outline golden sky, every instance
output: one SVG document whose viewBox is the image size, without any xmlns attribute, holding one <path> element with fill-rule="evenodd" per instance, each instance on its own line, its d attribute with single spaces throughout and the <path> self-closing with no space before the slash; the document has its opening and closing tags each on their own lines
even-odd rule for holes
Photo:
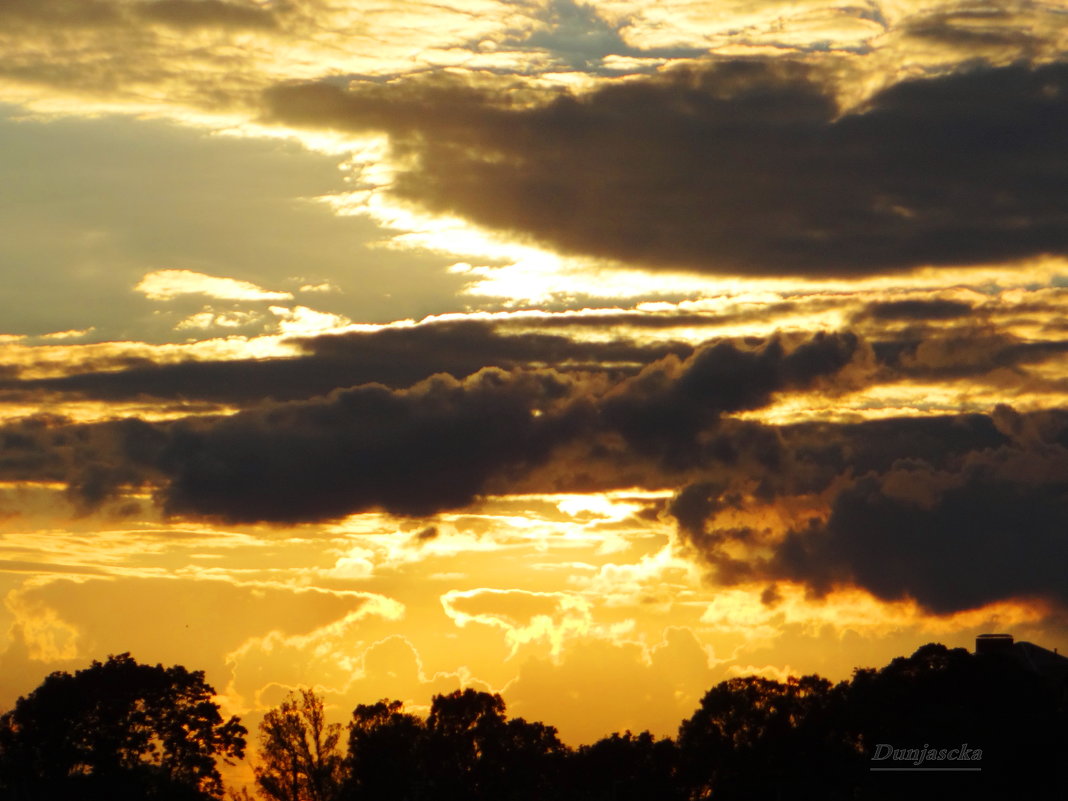
<svg viewBox="0 0 1068 801">
<path fill-rule="evenodd" d="M 113 652 L 205 670 L 227 710 L 251 726 L 292 687 L 316 686 L 342 721 L 354 705 L 388 697 L 425 709 L 432 694 L 465 685 L 502 693 L 511 713 L 552 723 L 572 745 L 627 728 L 669 735 L 715 681 L 753 671 L 774 677 L 817 672 L 836 680 L 933 640 L 967 646 L 979 631 L 1007 631 L 1054 648 L 1068 641 L 1068 325 L 1068 14 L 1061 3 L 779 0 L 348 2 L 313 0 L 5 0 L 0 10 L 0 454 L 0 708 L 56 670 L 80 668 Z"/>
</svg>

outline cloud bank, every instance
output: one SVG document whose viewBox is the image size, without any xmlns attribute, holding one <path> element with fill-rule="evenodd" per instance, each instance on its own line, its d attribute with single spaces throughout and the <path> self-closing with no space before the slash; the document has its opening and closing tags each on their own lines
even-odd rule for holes
<svg viewBox="0 0 1068 801">
<path fill-rule="evenodd" d="M 1068 252 L 1068 218 L 1061 202 L 1068 183 L 1068 164 L 1062 144 L 1068 132 L 1068 67 L 1063 65 L 984 67 L 898 83 L 873 95 L 858 108 L 841 109 L 829 70 L 797 59 L 735 59 L 675 66 L 658 75 L 607 84 L 581 95 L 565 93 L 530 104 L 506 82 L 444 75 L 407 77 L 391 82 L 320 83 L 279 86 L 266 93 L 267 115 L 281 123 L 356 132 L 379 131 L 389 134 L 400 169 L 391 191 L 402 200 L 559 250 L 649 268 L 750 276 L 859 277 L 922 267 L 993 264 Z"/>
</svg>

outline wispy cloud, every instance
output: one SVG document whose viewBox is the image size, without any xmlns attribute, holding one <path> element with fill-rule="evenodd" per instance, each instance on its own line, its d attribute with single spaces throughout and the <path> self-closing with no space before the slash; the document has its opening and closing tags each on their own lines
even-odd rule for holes
<svg viewBox="0 0 1068 801">
<path fill-rule="evenodd" d="M 152 300 L 171 300 L 184 295 L 200 295 L 223 300 L 266 301 L 278 301 L 293 299 L 292 293 L 266 290 L 253 283 L 232 278 L 213 276 L 188 270 L 164 269 L 148 272 L 134 288 Z"/>
</svg>

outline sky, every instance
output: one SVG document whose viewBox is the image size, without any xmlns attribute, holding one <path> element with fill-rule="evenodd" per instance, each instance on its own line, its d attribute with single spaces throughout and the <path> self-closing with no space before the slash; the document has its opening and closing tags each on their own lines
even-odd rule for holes
<svg viewBox="0 0 1068 801">
<path fill-rule="evenodd" d="M 816 672 L 836 680 L 932 641 L 969 648 L 977 633 L 1002 630 L 1049 647 L 1068 647 L 1068 13 L 1060 2 L 573 0 L 0 0 L 0 659 L 0 708 L 56 670 L 73 670 L 113 653 L 205 670 L 225 710 L 251 725 L 292 688 L 316 687 L 340 722 L 355 705 L 389 697 L 425 711 L 433 694 L 467 686 L 502 694 L 511 714 L 551 723 L 573 745 L 625 728 L 671 734 L 715 682 L 752 672 L 775 678 Z"/>
</svg>

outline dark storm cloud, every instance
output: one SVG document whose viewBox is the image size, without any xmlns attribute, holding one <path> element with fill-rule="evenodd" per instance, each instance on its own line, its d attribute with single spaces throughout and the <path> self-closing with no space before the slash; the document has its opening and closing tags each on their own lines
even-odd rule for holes
<svg viewBox="0 0 1068 801">
<path fill-rule="evenodd" d="M 167 512 L 245 520 L 289 521 L 337 517 L 350 512 L 379 507 L 395 513 L 424 514 L 468 504 L 489 485 L 505 488 L 548 459 L 557 446 L 595 442 L 600 436 L 620 434 L 642 452 L 656 436 L 677 442 L 695 437 L 724 412 L 764 405 L 774 390 L 808 385 L 845 367 L 854 351 L 855 339 L 830 335 L 813 337 L 788 350 L 776 339 L 751 350 L 724 343 L 699 351 L 684 362 L 668 356 L 638 376 L 624 380 L 605 391 L 600 379 L 588 380 L 550 370 L 484 370 L 460 382 L 447 376 L 437 376 L 404 391 L 371 385 L 336 392 L 320 401 L 287 404 L 225 418 L 202 428 L 193 423 L 175 428 L 160 465 L 171 480 L 161 494 Z M 657 448 L 662 459 L 671 463 L 683 458 Z"/>
<path fill-rule="evenodd" d="M 949 613 L 1004 599 L 1043 597 L 1068 605 L 1068 585 L 1063 574 L 1068 561 L 1068 452 L 1060 448 L 1044 454 L 1002 451 L 970 459 L 959 472 L 938 473 L 922 462 L 905 463 L 889 473 L 864 477 L 837 497 L 828 520 L 789 534 L 769 567 L 772 575 L 804 581 L 820 591 L 837 582 L 858 585 L 887 601 L 912 598 L 934 613 Z"/>
<path fill-rule="evenodd" d="M 578 443 L 592 444 L 602 436 L 619 434 L 642 449 L 654 435 L 641 426 L 678 440 L 695 436 L 724 412 L 763 405 L 776 389 L 808 384 L 844 368 L 856 344 L 850 337 L 816 336 L 788 350 L 776 339 L 750 350 L 722 342 L 683 361 L 669 355 L 638 376 L 604 387 L 601 379 L 567 375 L 551 370 L 484 370 L 461 381 L 440 375 L 402 391 L 371 385 L 336 392 L 321 400 L 283 404 L 204 424 L 175 425 L 159 462 L 170 481 L 160 494 L 167 512 L 238 520 L 289 521 L 330 518 L 370 508 L 417 515 L 466 505 L 490 485 L 506 489 L 532 468 L 546 462 L 556 447 Z M 670 433 L 657 415 L 673 419 Z"/>
<path fill-rule="evenodd" d="M 421 515 L 469 504 L 492 475 L 515 471 L 544 459 L 561 435 L 555 428 L 562 422 L 554 415 L 535 416 L 534 411 L 568 390 L 554 374 L 511 374 L 489 369 L 461 383 L 449 377 L 435 377 L 409 390 L 396 392 L 374 385 L 340 391 L 319 402 L 296 403 L 224 419 L 204 428 L 195 425 L 177 427 L 160 459 L 171 480 L 162 494 L 166 512 L 235 520 L 265 520 L 285 522 L 334 518 L 374 507 L 401 514 Z"/>
<path fill-rule="evenodd" d="M 0 369 L 0 402 L 23 403 L 64 396 L 109 401 L 152 399 L 223 404 L 246 408 L 265 400 L 295 400 L 321 396 L 335 389 L 376 382 L 395 388 L 409 386 L 440 371 L 460 378 L 484 368 L 552 367 L 566 372 L 596 372 L 620 379 L 671 354 L 686 360 L 697 346 L 672 339 L 669 329 L 648 345 L 634 341 L 659 329 L 708 327 L 710 338 L 698 347 L 706 349 L 722 342 L 731 354 L 740 340 L 714 336 L 715 327 L 749 322 L 772 323 L 780 315 L 802 315 L 842 309 L 873 353 L 877 369 L 855 377 L 858 382 L 877 384 L 910 379 L 982 377 L 996 370 L 1009 370 L 997 380 L 1018 385 L 1027 378 L 1026 368 L 1063 357 L 1068 343 L 1057 338 L 1024 340 L 1007 330 L 1016 324 L 1038 325 L 1043 318 L 1061 314 L 1062 306 L 1034 304 L 1030 307 L 974 307 L 958 300 L 918 299 L 871 302 L 861 307 L 849 297 L 819 297 L 773 303 L 769 307 L 733 308 L 721 313 L 650 313 L 631 310 L 479 320 L 454 320 L 290 340 L 305 354 L 288 358 L 153 363 L 151 356 L 113 357 L 78 365 L 76 374 L 38 379 L 19 379 L 18 368 Z M 582 340 L 589 327 L 617 329 L 613 339 Z M 852 335 L 843 333 L 819 347 L 841 348 Z M 756 384 L 742 383 L 741 391 L 755 391 Z"/>
<path fill-rule="evenodd" d="M 781 338 L 775 337 L 750 350 L 729 342 L 721 342 L 704 347 L 682 365 L 670 359 L 651 365 L 608 395 L 601 406 L 600 413 L 636 452 L 657 456 L 670 466 L 680 468 L 700 459 L 704 444 L 696 437 L 723 414 L 758 408 L 767 404 L 774 392 L 807 388 L 820 379 L 834 375 L 848 365 L 858 350 L 858 339 L 853 335 L 820 333 L 788 352 Z"/>
<path fill-rule="evenodd" d="M 603 371 L 565 373 L 549 368 L 486 368 L 462 380 L 439 374 L 403 390 L 372 383 L 334 391 L 318 399 L 266 404 L 228 417 L 196 418 L 151 424 L 135 420 L 77 426 L 60 419 L 40 418 L 0 428 L 0 479 L 65 481 L 73 498 L 86 509 L 119 496 L 128 487 L 155 486 L 157 503 L 170 514 L 240 521 L 292 522 L 333 518 L 378 507 L 399 514 L 421 515 L 466 505 L 489 487 L 507 492 L 535 468 L 545 465 L 558 447 L 596 452 L 605 438 L 624 443 L 631 461 L 653 463 L 645 474 L 685 469 L 701 454 L 685 446 L 716 426 L 722 414 L 766 405 L 774 392 L 830 380 L 850 363 L 858 343 L 852 335 L 818 335 L 803 340 L 778 338 L 752 343 L 717 342 L 683 359 L 669 354 L 630 378 Z M 719 458 L 727 458 L 727 448 L 713 436 L 703 439 Z"/>
<path fill-rule="evenodd" d="M 879 363 L 887 369 L 883 379 L 899 378 L 952 379 L 986 374 L 999 369 L 1009 369 L 1013 374 L 1003 380 L 1008 383 L 1019 384 L 1027 366 L 1039 364 L 1060 358 L 1068 351 L 1068 340 L 1025 341 L 993 326 L 960 324 L 945 331 L 918 326 L 905 331 L 901 335 L 871 343 Z"/>
<path fill-rule="evenodd" d="M 900 301 L 885 301 L 869 304 L 860 316 L 882 321 L 902 321 L 947 320 L 959 318 L 970 314 L 973 310 L 972 305 L 961 301 L 939 300 L 902 300 Z"/>
<path fill-rule="evenodd" d="M 1068 584 L 1063 581 L 1068 552 L 1068 417 L 1062 411 L 1021 415 L 1001 406 L 992 418 L 974 416 L 920 421 L 890 420 L 856 426 L 800 426 L 780 431 L 784 471 L 764 481 L 765 503 L 803 493 L 833 492 L 829 513 L 793 527 L 771 550 L 742 556 L 728 544 L 748 541 L 756 532 L 715 523 L 717 513 L 739 503 L 732 485 L 740 476 L 694 482 L 681 490 L 670 506 L 683 541 L 703 558 L 721 582 L 785 579 L 802 582 L 818 595 L 838 586 L 858 586 L 885 600 L 914 599 L 932 613 L 950 613 L 1000 600 L 1042 598 L 1068 607 Z"/>
<path fill-rule="evenodd" d="M 69 496 L 77 508 L 88 511 L 116 497 L 122 488 L 140 487 L 162 478 L 153 464 L 166 439 L 165 434 L 153 425 L 134 419 L 83 425 L 74 424 L 62 417 L 38 415 L 0 427 L 0 480 L 15 482 L 26 481 L 65 482 Z"/>
<path fill-rule="evenodd" d="M 463 382 L 439 375 L 408 390 L 393 391 L 377 383 L 335 392 L 318 400 L 277 404 L 227 417 L 203 418 L 151 424 L 136 420 L 80 425 L 58 418 L 38 417 L 0 428 L 0 480 L 66 482 L 70 498 L 82 509 L 92 509 L 132 488 L 155 487 L 157 501 L 166 513 L 239 521 L 292 522 L 329 519 L 373 507 L 414 516 L 468 504 L 492 475 L 501 476 L 544 458 L 560 437 L 561 418 L 533 414 L 567 392 L 567 379 L 549 371 L 509 373 L 489 368 Z"/>
<path fill-rule="evenodd" d="M 990 263 L 1068 250 L 1068 213 L 1062 201 L 1068 188 L 1068 65 L 980 69 L 898 84 L 877 94 L 862 108 L 841 116 L 830 87 L 809 66 L 791 61 L 738 60 L 675 68 L 656 76 L 612 84 L 580 97 L 563 94 L 535 108 L 511 105 L 506 92 L 455 77 L 414 78 L 383 84 L 358 83 L 348 90 L 325 84 L 281 86 L 266 94 L 268 116 L 289 124 L 387 132 L 405 165 L 394 188 L 398 195 L 436 211 L 460 214 L 480 224 L 526 236 L 562 250 L 618 259 L 629 264 L 755 275 L 849 276 L 908 269 L 922 264 L 951 265 Z"/>
<path fill-rule="evenodd" d="M 820 496 L 853 476 L 886 471 L 901 460 L 920 459 L 938 469 L 950 469 L 972 452 L 1004 446 L 1010 439 L 987 415 L 969 414 L 937 417 L 894 418 L 853 423 L 806 423 L 776 426 L 735 419 L 724 420 L 702 436 L 699 453 L 689 471 L 678 475 L 685 483 L 669 509 L 688 539 L 698 543 L 709 535 L 708 520 L 720 510 L 736 504 L 740 487 L 751 493 L 762 503 L 773 503 L 777 498 L 803 495 Z"/>
<path fill-rule="evenodd" d="M 136 361 L 119 370 L 114 363 L 102 370 L 55 378 L 19 381 L 0 377 L 0 394 L 14 400 L 44 392 L 71 393 L 91 399 L 118 400 L 145 397 L 207 401 L 245 406 L 265 400 L 296 400 L 324 395 L 335 389 L 375 382 L 398 388 L 408 386 L 439 372 L 463 378 L 485 367 L 511 368 L 531 365 L 627 372 L 670 354 L 686 357 L 693 351 L 690 345 L 669 342 L 645 346 L 620 338 L 605 342 L 579 342 L 563 336 L 536 333 L 508 334 L 483 321 L 449 321 L 421 325 L 297 339 L 306 354 L 301 357 L 164 364 Z"/>
</svg>

